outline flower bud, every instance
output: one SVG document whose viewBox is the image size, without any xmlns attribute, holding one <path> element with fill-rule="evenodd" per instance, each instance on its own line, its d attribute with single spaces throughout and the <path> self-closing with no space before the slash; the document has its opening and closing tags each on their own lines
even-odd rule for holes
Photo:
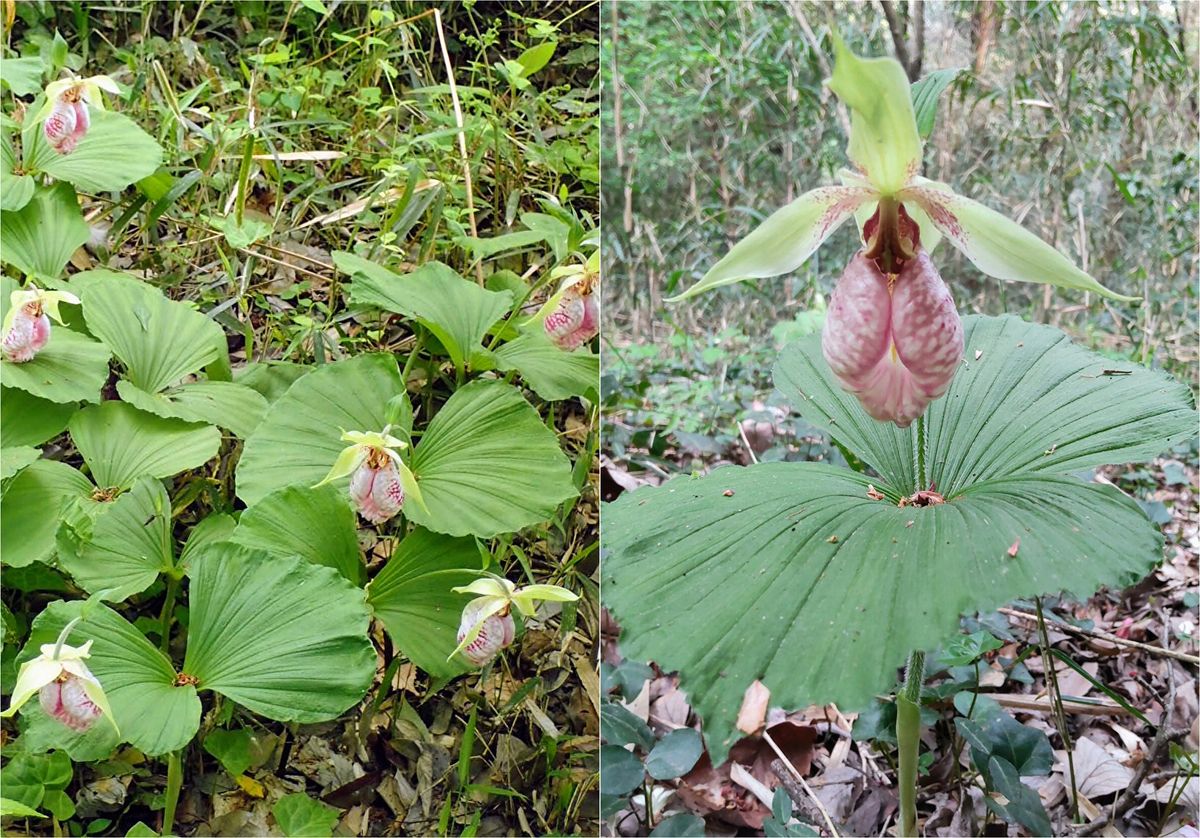
<svg viewBox="0 0 1200 838">
<path fill-rule="evenodd" d="M 482 667 L 495 658 L 501 650 L 512 643 L 515 635 L 515 626 L 511 613 L 489 615 L 483 622 L 475 638 L 462 649 L 462 653 L 471 663 Z M 485 597 L 468 603 L 464 608 L 456 640 L 460 645 L 479 620 L 479 616 L 489 603 Z"/>
<path fill-rule="evenodd" d="M 24 305 L 15 313 L 8 329 L 3 336 L 0 351 L 5 359 L 14 363 L 24 363 L 30 361 L 48 342 L 50 335 L 50 320 L 39 302 L 35 301 Z"/>
<path fill-rule="evenodd" d="M 383 448 L 371 448 L 365 458 L 351 476 L 349 490 L 351 498 L 362 517 L 374 524 L 383 523 L 398 513 L 403 505 L 405 496 L 398 467 Z"/>
<path fill-rule="evenodd" d="M 564 291 L 557 307 L 546 316 L 543 325 L 547 336 L 560 348 L 566 351 L 572 351 L 592 339 L 599 332 L 599 305 L 595 293 L 580 294 L 573 286 Z"/>
<path fill-rule="evenodd" d="M 39 689 L 39 699 L 42 707 L 48 715 L 75 731 L 81 732 L 87 730 L 101 716 L 103 711 L 88 695 L 84 687 L 83 678 L 64 670 L 57 678 Z"/>
<path fill-rule="evenodd" d="M 831 298 L 822 337 L 823 353 L 842 388 L 856 396 L 868 414 L 879 421 L 890 421 L 903 428 L 922 415 L 930 402 L 946 393 L 963 355 L 963 330 L 950 291 L 922 248 L 913 258 L 905 261 L 898 274 L 885 275 L 874 261 L 861 251 L 851 259 Z"/>
</svg>

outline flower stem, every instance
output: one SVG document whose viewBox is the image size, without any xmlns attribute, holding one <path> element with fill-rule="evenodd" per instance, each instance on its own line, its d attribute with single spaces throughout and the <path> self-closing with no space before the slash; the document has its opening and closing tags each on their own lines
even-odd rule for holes
<svg viewBox="0 0 1200 838">
<path fill-rule="evenodd" d="M 182 774 L 181 751 L 173 751 L 168 756 L 168 767 L 165 797 L 164 819 L 161 834 L 168 835 L 173 834 L 173 825 L 182 784 Z"/>
<path fill-rule="evenodd" d="M 916 836 L 916 791 L 920 733 L 920 696 L 924 670 L 925 652 L 913 651 L 910 655 L 904 684 L 901 691 L 897 696 L 897 719 L 896 726 L 899 756 L 899 785 L 901 822 L 899 835 L 905 838 Z"/>
<path fill-rule="evenodd" d="M 83 620 L 83 616 L 78 616 L 69 621 L 64 627 L 57 638 L 52 659 L 58 660 L 62 648 L 75 626 Z"/>
</svg>

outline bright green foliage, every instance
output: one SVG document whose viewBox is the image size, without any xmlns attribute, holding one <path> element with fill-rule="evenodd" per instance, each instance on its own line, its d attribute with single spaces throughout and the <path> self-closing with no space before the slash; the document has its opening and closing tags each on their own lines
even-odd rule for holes
<svg viewBox="0 0 1200 838">
<path fill-rule="evenodd" d="M 286 558 L 234 545 L 218 545 L 204 550 L 189 560 L 190 608 L 187 654 L 183 671 L 197 678 L 202 689 L 211 689 L 270 719 L 308 723 L 335 718 L 362 698 L 375 673 L 375 654 L 367 635 L 369 615 L 363 591 L 329 568 L 298 558 Z"/>
<path fill-rule="evenodd" d="M 873 422 L 831 378 L 814 337 L 786 349 L 776 382 L 806 419 L 823 426 L 883 475 L 879 479 L 824 465 L 779 463 L 723 469 L 701 479 L 678 478 L 658 488 L 638 490 L 606 508 L 605 597 L 622 625 L 624 653 L 681 672 L 682 686 L 703 716 L 714 762 L 720 763 L 735 735 L 733 723 L 747 684 L 760 678 L 783 707 L 832 702 L 851 710 L 867 706 L 874 694 L 890 685 L 910 648 L 930 649 L 954 632 L 960 613 L 993 608 L 1014 598 L 1064 589 L 1086 597 L 1102 584 L 1122 585 L 1138 580 L 1161 559 L 1161 537 L 1135 503 L 1112 487 L 1087 483 L 1067 474 L 1092 466 L 1157 453 L 1194 432 L 1194 415 L 1186 389 L 1158 373 L 1122 365 L 1129 375 L 1101 375 L 1112 364 L 1072 345 L 1055 330 L 1007 318 L 967 318 L 967 364 L 946 394 L 927 413 L 929 478 L 949 502 L 926 507 L 897 506 L 918 484 L 913 433 Z M 886 497 L 879 501 L 867 496 L 871 484 Z"/>
<path fill-rule="evenodd" d="M 79 406 L 72 403 L 58 403 L 39 398 L 19 389 L 5 388 L 0 394 L 0 438 L 5 446 L 39 445 L 55 437 L 65 429 L 70 418 Z"/>
<path fill-rule="evenodd" d="M 571 352 L 565 352 L 553 344 L 540 329 L 522 335 L 504 344 L 494 352 L 497 367 L 504 371 L 518 371 L 531 390 L 544 400 L 553 401 L 579 396 L 594 396 L 599 378 L 599 357 L 585 348 Z"/>
<path fill-rule="evenodd" d="M 560 503 L 578 495 L 572 480 L 570 463 L 558 445 L 556 435 L 543 424 L 539 415 L 515 388 L 500 382 L 475 381 L 457 390 L 430 422 L 413 454 L 411 468 L 417 476 L 428 512 L 415 505 L 406 506 L 406 513 L 417 524 L 452 535 L 473 534 L 486 537 L 517 530 L 549 518 Z"/>
<path fill-rule="evenodd" d="M 53 554 L 56 530 L 59 525 L 59 512 L 74 499 L 88 497 L 94 488 L 93 484 L 79 471 L 64 463 L 47 460 L 38 460 L 26 467 L 8 483 L 0 501 L 0 517 L 6 524 L 0 528 L 0 551 L 5 565 L 12 567 L 23 567 L 35 561 L 47 561 Z"/>
<path fill-rule="evenodd" d="M 447 677 L 459 674 L 467 668 L 459 658 L 447 660 L 457 644 L 456 635 L 462 610 L 472 597 L 450 590 L 475 580 L 482 563 L 480 552 L 474 540 L 469 538 L 455 538 L 416 528 L 402 540 L 387 564 L 367 587 L 368 602 L 398 647 L 417 665 L 434 676 Z"/>
<path fill-rule="evenodd" d="M 46 279 L 54 279 L 58 277 L 76 249 L 89 239 L 89 229 L 83 219 L 73 189 L 67 184 L 60 183 L 52 187 L 40 186 L 35 188 L 30 199 L 17 212 L 0 212 L 0 226 L 3 230 L 3 251 L 2 260 L 26 274 Z"/>
<path fill-rule="evenodd" d="M 189 685 L 175 686 L 176 672 L 166 657 L 149 643 L 142 633 L 115 612 L 104 606 L 97 606 L 76 630 L 94 641 L 87 667 L 103 684 L 122 738 L 150 756 L 179 749 L 191 739 L 199 725 L 201 706 L 194 687 Z M 29 639 L 18 658 L 19 662 L 35 657 L 41 644 L 53 643 L 66 623 L 80 614 L 83 601 L 58 601 L 50 604 L 34 621 Z M 73 731 L 58 724 L 60 741 L 69 741 Z"/>
<path fill-rule="evenodd" d="M 338 810 L 303 793 L 292 793 L 283 796 L 272 806 L 272 813 L 283 834 L 289 838 L 329 838 L 333 833 L 333 829 L 340 817 Z"/>
<path fill-rule="evenodd" d="M 152 174 L 161 165 L 163 152 L 156 141 L 124 114 L 108 111 L 92 110 L 90 127 L 86 136 L 70 154 L 62 155 L 51 148 L 42 135 L 41 125 L 33 120 L 38 108 L 30 107 L 23 133 L 25 169 L 32 173 L 40 172 L 89 192 L 119 191 Z"/>
<path fill-rule="evenodd" d="M 344 492 L 329 484 L 317 489 L 301 485 L 292 485 L 275 491 L 242 513 L 230 540 L 240 544 L 283 556 L 299 556 L 315 563 L 333 568 L 353 584 L 360 585 L 365 581 L 365 570 L 357 540 L 355 515 Z"/>
<path fill-rule="evenodd" d="M 463 369 L 474 354 L 480 351 L 489 328 L 508 312 L 512 302 L 511 293 L 490 291 L 464 278 L 450 268 L 438 262 L 427 263 L 408 274 L 402 276 L 348 253 L 334 253 L 334 259 L 339 269 L 354 275 L 355 280 L 351 287 L 352 302 L 377 307 L 413 318 L 435 335 L 458 368 Z"/>
<path fill-rule="evenodd" d="M 220 442 L 220 434 L 215 427 L 190 424 L 145 413 L 123 402 L 107 401 L 97 405 L 92 405 L 75 414 L 68 425 L 71 437 L 88 467 L 97 486 L 129 488 L 141 476 L 164 478 L 201 465 L 216 455 Z"/>
</svg>

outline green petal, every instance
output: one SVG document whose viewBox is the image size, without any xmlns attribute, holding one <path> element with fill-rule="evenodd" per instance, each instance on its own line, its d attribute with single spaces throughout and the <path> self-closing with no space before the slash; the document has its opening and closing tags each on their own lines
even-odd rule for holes
<svg viewBox="0 0 1200 838">
<path fill-rule="evenodd" d="M 361 444 L 355 444 L 343 449 L 327 474 L 321 481 L 311 487 L 315 489 L 339 478 L 352 474 L 359 466 L 369 453 Z"/>
<path fill-rule="evenodd" d="M 879 192 L 886 196 L 893 196 L 920 170 L 921 146 L 912 105 L 909 82 L 900 64 L 892 58 L 864 59 L 852 54 L 839 38 L 834 37 L 835 67 L 827 86 L 851 109 L 851 129 L 846 154 Z"/>
<path fill-rule="evenodd" d="M 717 287 L 746 279 L 770 277 L 795 271 L 860 205 L 876 199 L 875 193 L 867 188 L 845 187 L 824 187 L 807 192 L 790 204 L 777 211 L 739 243 L 707 273 L 701 281 L 682 294 L 667 301 L 678 301 Z"/>
<path fill-rule="evenodd" d="M 979 203 L 955 193 L 944 184 L 919 178 L 914 185 L 899 194 L 900 201 L 922 208 L 942 234 L 982 272 L 1001 280 L 1036 282 L 1094 292 L 1113 299 L 1131 301 L 1140 297 L 1122 295 L 1104 287 L 1060 252 L 1005 216 Z"/>
</svg>

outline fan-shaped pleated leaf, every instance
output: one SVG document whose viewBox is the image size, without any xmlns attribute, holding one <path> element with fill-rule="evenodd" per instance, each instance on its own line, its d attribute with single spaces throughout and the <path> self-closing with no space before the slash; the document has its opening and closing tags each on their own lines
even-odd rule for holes
<svg viewBox="0 0 1200 838">
<path fill-rule="evenodd" d="M 679 477 L 659 487 L 631 492 L 605 509 L 605 601 L 623 627 L 623 652 L 633 659 L 650 659 L 681 674 L 681 686 L 703 718 L 714 763 L 719 763 L 737 734 L 733 726 L 746 688 L 757 678 L 770 689 L 773 703 L 787 708 L 834 702 L 850 711 L 860 709 L 892 684 L 910 649 L 930 649 L 955 632 L 960 613 L 995 608 L 1015 598 L 1065 590 L 1086 597 L 1102 584 L 1122 585 L 1140 578 L 1161 560 L 1161 538 L 1136 504 L 1112 487 L 1086 484 L 1068 476 L 1028 475 L 978 483 L 942 505 L 916 509 L 867 498 L 868 477 L 821 465 L 776 463 L 720 469 L 702 479 Z"/>
<path fill-rule="evenodd" d="M 1070 473 L 1101 465 L 1150 458 L 1195 433 L 1197 421 L 1187 388 L 1164 373 L 1102 357 L 1070 342 L 1063 332 L 1008 316 L 998 318 L 971 316 L 965 318 L 965 360 L 947 394 L 932 404 L 926 414 L 930 480 L 944 493 L 954 493 L 979 480 L 1015 473 Z M 839 389 L 822 357 L 819 338 L 815 335 L 785 349 L 775 371 L 776 383 L 802 417 L 824 429 L 877 470 L 896 491 L 909 495 L 917 488 L 914 461 L 916 425 L 904 430 L 871 419 L 852 396 Z"/>
<path fill-rule="evenodd" d="M 76 403 L 59 403 L 40 398 L 19 389 L 5 388 L 0 391 L 0 438 L 5 446 L 41 445 L 59 435 L 65 429 L 70 418 L 79 408 Z"/>
<path fill-rule="evenodd" d="M 101 389 L 108 379 L 110 352 L 104 345 L 59 325 L 54 324 L 48 344 L 31 360 L 23 363 L 14 363 L 6 359 L 0 359 L 0 382 L 6 388 L 15 388 L 56 403 L 73 405 L 81 401 L 96 402 L 100 401 Z"/>
<path fill-rule="evenodd" d="M 253 362 L 239 368 L 234 377 L 236 382 L 252 389 L 261 394 L 269 404 L 273 403 L 286 392 L 289 387 L 298 379 L 311 371 L 313 367 L 289 362 Z"/>
<path fill-rule="evenodd" d="M 88 593 L 106 589 L 113 589 L 104 599 L 120 601 L 149 587 L 163 573 L 173 569 L 173 549 L 171 537 L 171 503 L 159 479 L 145 477 L 138 480 L 131 490 L 122 494 L 92 522 L 90 537 L 80 545 L 77 552 L 59 551 L 59 564 Z"/>
<path fill-rule="evenodd" d="M 85 731 L 77 732 L 68 729 L 59 721 L 47 715 L 38 701 L 29 701 L 20 710 L 21 721 L 20 734 L 23 749 L 29 753 L 43 753 L 53 750 L 64 750 L 76 762 L 96 761 L 109 757 L 122 740 L 111 724 L 104 722 L 94 724 Z"/>
<path fill-rule="evenodd" d="M 69 184 L 60 183 L 53 186 L 38 186 L 24 205 L 17 211 L 0 211 L 0 260 L 13 266 L 25 274 L 50 280 L 58 279 L 73 253 L 88 240 L 90 234 L 88 226 L 83 219 L 74 191 Z"/>
<path fill-rule="evenodd" d="M 17 211 L 23 208 L 32 197 L 35 190 L 36 182 L 32 176 L 15 174 L 16 158 L 10 130 L 2 130 L 0 134 L 0 211 Z"/>
<path fill-rule="evenodd" d="M 555 433 L 545 426 L 538 414 L 516 388 L 499 381 L 473 381 L 455 392 L 429 423 L 412 457 L 411 468 L 417 477 L 427 510 L 414 503 L 405 504 L 405 512 L 413 521 L 432 530 L 453 535 L 474 534 L 485 538 L 548 520 L 561 502 L 576 496 L 570 464 L 558 444 Z"/>
<path fill-rule="evenodd" d="M 117 390 L 121 398 L 140 409 L 165 418 L 175 418 L 193 422 L 201 422 L 229 429 L 235 435 L 244 439 L 254 430 L 267 409 L 267 402 L 259 393 L 250 388 L 236 383 L 219 381 L 198 381 L 171 388 L 161 393 L 150 394 L 131 382 L 122 380 L 117 383 Z"/>
<path fill-rule="evenodd" d="M 81 190 L 96 192 L 118 191 L 152 174 L 162 163 L 163 151 L 157 142 L 128 117 L 115 112 L 92 109 L 90 126 L 86 135 L 71 153 L 64 155 L 54 150 L 43 137 L 39 125 L 24 131 L 26 170 L 44 172 L 61 181 L 66 181 Z"/>
<path fill-rule="evenodd" d="M 220 446 L 221 436 L 216 427 L 190 424 L 145 413 L 123 402 L 106 401 L 101 404 L 88 406 L 74 415 L 68 425 L 71 436 L 98 486 L 130 488 L 138 478 L 145 476 L 163 478 L 200 466 L 215 456 Z"/>
<path fill-rule="evenodd" d="M 38 459 L 41 453 L 39 449 L 31 446 L 6 446 L 0 449 L 0 480 L 7 480 Z"/>
<path fill-rule="evenodd" d="M 305 486 L 291 486 L 275 491 L 242 513 L 231 539 L 237 543 L 282 556 L 299 556 L 317 564 L 333 568 L 353 584 L 361 585 L 365 578 L 365 570 L 357 540 L 356 517 L 344 490 L 331 484 L 315 489 Z"/>
<path fill-rule="evenodd" d="M 542 333 L 528 333 L 501 346 L 494 354 L 499 369 L 506 371 L 517 370 L 528 386 L 543 399 L 551 401 L 595 394 L 599 385 L 599 356 L 586 350 L 566 352 L 556 346 Z"/>
<path fill-rule="evenodd" d="M 81 288 L 84 314 L 89 330 L 107 345 L 125 366 L 127 379 L 147 393 L 157 393 L 217 359 L 225 339 L 220 325 L 185 303 L 167 299 L 160 290 L 125 275 L 98 271 L 73 277 L 72 287 Z"/>
<path fill-rule="evenodd" d="M 473 596 L 453 592 L 451 588 L 468 585 L 476 579 L 482 564 L 479 549 L 474 539 L 450 537 L 417 528 L 404 538 L 384 568 L 367 587 L 368 600 L 376 616 L 382 621 L 393 641 L 412 662 L 434 677 L 452 677 L 466 670 L 461 658 L 447 659 L 457 646 L 456 635 L 463 609 Z"/>
<path fill-rule="evenodd" d="M 55 537 L 61 510 L 77 498 L 89 496 L 95 487 L 84 474 L 63 463 L 44 459 L 33 462 L 16 474 L 7 485 L 0 503 L 0 557 L 4 564 L 14 567 L 26 566 L 35 561 L 48 562 L 55 550 Z"/>
<path fill-rule="evenodd" d="M 376 655 L 367 635 L 370 618 L 364 591 L 345 580 L 337 571 L 296 557 L 282 557 L 228 543 L 205 549 L 190 560 L 189 627 L 185 672 L 199 679 L 200 689 L 211 689 L 270 719 L 308 723 L 332 719 L 358 702 L 373 681 Z"/>
<path fill-rule="evenodd" d="M 177 750 L 187 744 L 198 730 L 201 707 L 194 686 L 174 686 L 175 672 L 169 660 L 150 643 L 138 629 L 106 606 L 97 604 L 89 609 L 87 617 L 72 632 L 67 642 L 75 646 L 92 639 L 91 656 L 85 663 L 103 686 L 120 732 L 120 741 L 128 742 L 147 755 L 157 755 Z M 53 643 L 66 623 L 79 615 L 84 601 L 53 602 L 34 621 L 29 639 L 18 658 L 18 663 L 38 655 L 40 645 Z M 64 744 L 71 740 L 73 732 L 60 724 Z M 95 725 L 109 725 L 108 721 L 101 719 Z"/>
<path fill-rule="evenodd" d="M 340 438 L 342 431 L 380 431 L 386 425 L 388 400 L 403 391 L 399 370 L 393 357 L 385 354 L 366 354 L 347 360 L 321 366 L 298 380 L 272 405 L 259 425 L 246 441 L 237 469 L 237 494 L 251 507 L 275 489 L 290 485 L 315 485 L 326 475 L 339 453 L 349 444 Z M 342 480 L 333 484 L 344 487 L 348 481 Z"/>
<path fill-rule="evenodd" d="M 473 353 L 482 349 L 482 342 L 490 327 L 508 312 L 512 304 L 512 293 L 487 290 L 464 278 L 447 266 L 438 262 L 430 262 L 405 275 L 399 275 L 352 254 L 339 252 L 333 255 L 338 269 L 355 276 L 351 288 L 351 299 L 355 303 L 377 307 L 418 320 L 440 340 L 457 367 L 462 368 Z"/>
</svg>

